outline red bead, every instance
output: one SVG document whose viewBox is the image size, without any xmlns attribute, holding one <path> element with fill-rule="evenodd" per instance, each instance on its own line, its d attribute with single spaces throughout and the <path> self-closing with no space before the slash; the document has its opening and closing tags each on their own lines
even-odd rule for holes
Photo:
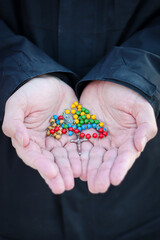
<svg viewBox="0 0 160 240">
<path fill-rule="evenodd" d="M 101 133 L 103 133 L 103 128 L 99 128 L 99 130 L 97 130 Z"/>
<path fill-rule="evenodd" d="M 105 130 L 103 133 L 104 136 L 107 136 L 108 134 Z"/>
<path fill-rule="evenodd" d="M 50 129 L 50 133 L 53 134 L 56 132 L 52 129 Z"/>
<path fill-rule="evenodd" d="M 92 137 L 93 135 L 93 138 L 97 138 L 97 133 L 93 133 Z"/>
<path fill-rule="evenodd" d="M 86 139 L 90 139 L 91 137 L 91 135 L 90 134 L 86 134 Z"/>
<path fill-rule="evenodd" d="M 68 128 L 69 131 L 73 131 L 73 128 L 71 127 Z"/>
<path fill-rule="evenodd" d="M 82 132 L 81 134 L 80 132 L 80 137 L 83 138 L 84 138 L 85 134 Z"/>
<path fill-rule="evenodd" d="M 59 131 L 59 127 L 55 127 L 54 129 L 55 131 Z"/>
<path fill-rule="evenodd" d="M 66 129 L 62 129 L 62 134 L 66 134 L 67 130 Z"/>
<path fill-rule="evenodd" d="M 103 138 L 103 134 L 101 132 L 99 135 L 99 138 Z"/>
<path fill-rule="evenodd" d="M 58 120 L 63 120 L 63 116 L 61 114 L 58 118 Z"/>
<path fill-rule="evenodd" d="M 75 129 L 74 131 L 75 133 L 79 133 L 79 129 Z"/>
</svg>

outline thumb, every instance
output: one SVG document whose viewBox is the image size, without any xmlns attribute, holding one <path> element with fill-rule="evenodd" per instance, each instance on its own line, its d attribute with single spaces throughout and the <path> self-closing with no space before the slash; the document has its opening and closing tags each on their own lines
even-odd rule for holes
<svg viewBox="0 0 160 240">
<path fill-rule="evenodd" d="M 157 133 L 157 126 L 155 117 L 153 109 L 150 105 L 149 107 L 148 107 L 144 109 L 139 112 L 136 119 L 137 123 L 137 129 L 135 133 L 134 140 L 135 146 L 137 150 L 137 151 L 142 152 L 144 149 L 147 142 L 154 137 Z"/>
<path fill-rule="evenodd" d="M 29 136 L 26 128 L 24 124 L 24 103 L 23 105 L 21 99 L 17 99 L 14 95 L 7 101 L 5 109 L 4 121 L 3 119 L 2 129 L 5 135 L 9 137 L 14 138 L 18 141 L 20 145 L 24 146 L 24 147 L 28 145 L 29 141 Z"/>
</svg>

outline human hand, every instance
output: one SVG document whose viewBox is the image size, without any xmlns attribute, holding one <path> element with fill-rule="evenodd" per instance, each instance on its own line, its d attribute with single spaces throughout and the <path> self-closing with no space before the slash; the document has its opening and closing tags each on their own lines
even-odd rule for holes
<svg viewBox="0 0 160 240">
<path fill-rule="evenodd" d="M 86 181 L 87 179 L 89 190 L 93 193 L 106 192 L 110 184 L 117 185 L 121 183 L 128 171 L 144 149 L 146 143 L 156 135 L 157 131 L 157 127 L 153 109 L 151 105 L 141 95 L 130 89 L 121 85 L 115 83 L 103 81 L 94 81 L 85 88 L 80 99 L 81 104 L 91 110 L 96 115 L 98 119 L 105 123 L 109 133 L 107 137 L 102 139 L 95 139 L 91 138 L 90 142 L 82 143 L 82 153 L 81 157 L 82 165 L 82 172 L 81 179 Z"/>
<path fill-rule="evenodd" d="M 49 125 L 49 119 L 54 114 L 60 115 L 72 102 L 76 100 L 76 97 L 73 90 L 66 84 L 59 79 L 48 75 L 43 75 L 30 80 L 17 90 L 8 100 L 6 104 L 4 120 L 2 128 L 5 134 L 10 137 L 18 155 L 27 165 L 39 171 L 39 172 L 54 193 L 58 194 L 64 192 L 64 190 L 69 190 L 73 188 L 74 184 L 74 177 L 79 177 L 81 173 L 81 167 L 79 155 L 75 144 L 70 143 L 71 138 L 66 135 L 62 137 L 59 141 L 51 137 L 46 137 L 46 129 Z"/>
</svg>

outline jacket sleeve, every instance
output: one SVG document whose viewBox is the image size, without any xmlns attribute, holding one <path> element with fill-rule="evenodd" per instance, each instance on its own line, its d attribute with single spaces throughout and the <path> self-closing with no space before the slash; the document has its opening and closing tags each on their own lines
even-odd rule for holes
<svg viewBox="0 0 160 240">
<path fill-rule="evenodd" d="M 124 85 L 138 92 L 148 100 L 154 108 L 155 114 L 157 116 L 159 112 L 160 108 L 160 17 L 158 17 L 143 29 L 137 32 L 127 40 L 120 46 L 115 46 L 110 53 L 101 60 L 77 85 L 76 88 L 77 91 L 81 92 L 85 85 L 86 81 L 97 80 L 111 81 L 117 83 Z"/>
<path fill-rule="evenodd" d="M 74 80 L 78 77 L 74 73 L 69 70 L 56 62 L 23 36 L 15 35 L 11 30 L 4 22 L 0 20 L 0 120 L 2 120 L 4 113 L 5 102 L 16 89 L 22 85 L 28 80 L 39 75 L 50 73 L 60 78 L 67 83 L 72 87 Z"/>
</svg>

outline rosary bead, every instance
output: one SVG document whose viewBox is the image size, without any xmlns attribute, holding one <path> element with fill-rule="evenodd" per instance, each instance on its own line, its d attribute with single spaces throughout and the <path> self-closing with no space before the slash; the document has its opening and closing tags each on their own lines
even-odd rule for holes
<svg viewBox="0 0 160 240">
<path fill-rule="evenodd" d="M 57 133 L 55 133 L 54 132 L 53 137 L 56 137 L 57 135 Z"/>
<path fill-rule="evenodd" d="M 86 117 L 88 119 L 90 119 L 91 115 L 90 117 L 90 114 L 87 114 Z"/>
<path fill-rule="evenodd" d="M 86 115 L 82 115 L 82 119 L 86 119 Z"/>
<path fill-rule="evenodd" d="M 48 128 L 49 130 L 52 129 L 52 126 L 49 126 Z"/>
<path fill-rule="evenodd" d="M 95 122 L 97 125 L 99 122 L 99 120 L 96 119 Z"/>
<path fill-rule="evenodd" d="M 82 130 L 82 128 L 80 127 L 78 127 L 79 132 L 83 131 Z"/>
<path fill-rule="evenodd" d="M 52 127 L 56 127 L 57 125 L 58 124 L 54 123 L 53 122 Z"/>
<path fill-rule="evenodd" d="M 63 128 L 67 129 L 68 127 L 68 125 L 66 124 L 64 124 Z"/>
<path fill-rule="evenodd" d="M 82 113 L 79 111 L 77 111 L 76 114 L 79 115 Z"/>
<path fill-rule="evenodd" d="M 68 127 L 72 127 L 73 126 L 69 123 L 68 122 Z"/>
<path fill-rule="evenodd" d="M 77 127 L 81 127 L 81 124 L 79 123 L 78 122 Z"/>
<path fill-rule="evenodd" d="M 82 109 L 82 105 L 79 104 L 77 107 L 78 109 Z"/>
<path fill-rule="evenodd" d="M 81 116 L 85 115 L 85 112 L 81 112 L 80 116 L 81 114 Z"/>
<path fill-rule="evenodd" d="M 58 117 L 59 116 L 55 115 L 53 116 L 56 121 L 58 118 Z"/>
<path fill-rule="evenodd" d="M 60 123 L 59 119 L 58 121 L 57 119 L 56 124 L 59 125 Z"/>
<path fill-rule="evenodd" d="M 74 105 L 77 107 L 78 106 L 78 102 L 76 101 L 75 100 Z"/>
<path fill-rule="evenodd" d="M 51 118 L 50 121 L 51 123 L 55 123 L 55 119 Z"/>
<path fill-rule="evenodd" d="M 90 121 L 87 119 L 84 120 L 85 124 L 86 124 Z"/>
<path fill-rule="evenodd" d="M 57 133 L 57 134 L 62 135 L 62 131 L 59 130 Z"/>
<path fill-rule="evenodd" d="M 80 124 L 84 124 L 84 120 L 80 120 Z"/>
<path fill-rule="evenodd" d="M 97 126 L 96 122 L 95 124 L 94 122 L 92 125 L 93 128 L 96 128 Z"/>
<path fill-rule="evenodd" d="M 97 130 L 101 133 L 103 133 L 103 128 L 99 128 L 99 130 Z"/>
<path fill-rule="evenodd" d="M 71 108 L 75 108 L 76 107 L 74 103 L 73 105 L 72 103 Z"/>
<path fill-rule="evenodd" d="M 70 110 L 68 109 L 66 110 L 65 111 L 66 114 L 70 114 Z"/>
<path fill-rule="evenodd" d="M 94 120 L 92 119 L 90 119 L 90 123 L 93 124 L 94 122 Z"/>
<path fill-rule="evenodd" d="M 64 120 L 60 120 L 60 121 L 61 126 L 64 122 Z"/>
<path fill-rule="evenodd" d="M 105 131 L 103 131 L 103 135 L 106 136 L 109 134 Z"/>
<path fill-rule="evenodd" d="M 58 118 L 58 120 L 63 120 L 63 116 L 61 114 Z"/>
<path fill-rule="evenodd" d="M 74 110 L 73 108 L 71 111 L 72 114 L 75 114 L 76 112 L 75 108 Z"/>
<path fill-rule="evenodd" d="M 73 116 L 74 119 L 77 119 L 78 117 L 77 113 L 76 115 L 75 113 Z"/>
<path fill-rule="evenodd" d="M 86 139 L 90 139 L 91 137 L 91 135 L 90 134 L 86 134 Z"/>
<path fill-rule="evenodd" d="M 50 134 L 50 130 L 47 130 L 47 133 L 46 133 L 48 137 Z"/>
<path fill-rule="evenodd" d="M 103 138 L 103 134 L 101 132 L 99 135 L 99 138 Z"/>
<path fill-rule="evenodd" d="M 79 120 L 77 119 L 75 119 L 75 123 L 78 124 L 79 122 Z"/>
<path fill-rule="evenodd" d="M 90 129 L 91 128 L 91 124 L 87 124 L 87 128 Z"/>
<path fill-rule="evenodd" d="M 103 127 L 104 125 L 103 121 L 102 123 L 101 121 L 99 124 L 100 127 Z"/>
<path fill-rule="evenodd" d="M 74 130 L 75 129 L 78 127 L 75 125 L 72 126 Z"/>
<path fill-rule="evenodd" d="M 72 130 L 71 132 L 70 130 L 68 133 L 69 136 L 72 136 L 73 134 Z"/>
<path fill-rule="evenodd" d="M 85 111 L 86 114 L 89 114 L 90 112 L 87 108 Z"/>
<path fill-rule="evenodd" d="M 86 129 L 86 125 L 82 125 L 82 130 L 85 130 Z"/>
<path fill-rule="evenodd" d="M 58 140 L 62 137 L 60 135 L 56 135 L 56 139 Z"/>
<path fill-rule="evenodd" d="M 62 127 L 59 127 L 59 130 L 62 131 Z"/>
<path fill-rule="evenodd" d="M 66 129 L 62 129 L 62 134 L 66 134 L 67 130 Z"/>
<path fill-rule="evenodd" d="M 107 131 L 107 129 L 105 128 L 103 128 L 103 131 Z"/>
<path fill-rule="evenodd" d="M 85 134 L 82 132 L 81 134 L 80 132 L 80 137 L 83 138 L 84 138 Z"/>
<path fill-rule="evenodd" d="M 96 115 L 92 115 L 91 118 L 95 120 L 96 119 Z"/>
<path fill-rule="evenodd" d="M 97 133 L 93 133 L 92 137 L 93 135 L 93 138 L 97 138 Z"/>
<path fill-rule="evenodd" d="M 55 133 L 54 129 L 50 129 L 50 134 L 54 134 Z"/>
<path fill-rule="evenodd" d="M 75 129 L 74 131 L 76 134 L 79 133 L 79 129 Z"/>
<path fill-rule="evenodd" d="M 54 129 L 55 131 L 59 131 L 59 127 L 55 127 Z"/>
<path fill-rule="evenodd" d="M 82 112 L 85 112 L 86 108 L 83 107 L 82 110 Z"/>
<path fill-rule="evenodd" d="M 73 131 L 73 128 L 71 127 L 68 128 L 69 131 Z"/>
</svg>

